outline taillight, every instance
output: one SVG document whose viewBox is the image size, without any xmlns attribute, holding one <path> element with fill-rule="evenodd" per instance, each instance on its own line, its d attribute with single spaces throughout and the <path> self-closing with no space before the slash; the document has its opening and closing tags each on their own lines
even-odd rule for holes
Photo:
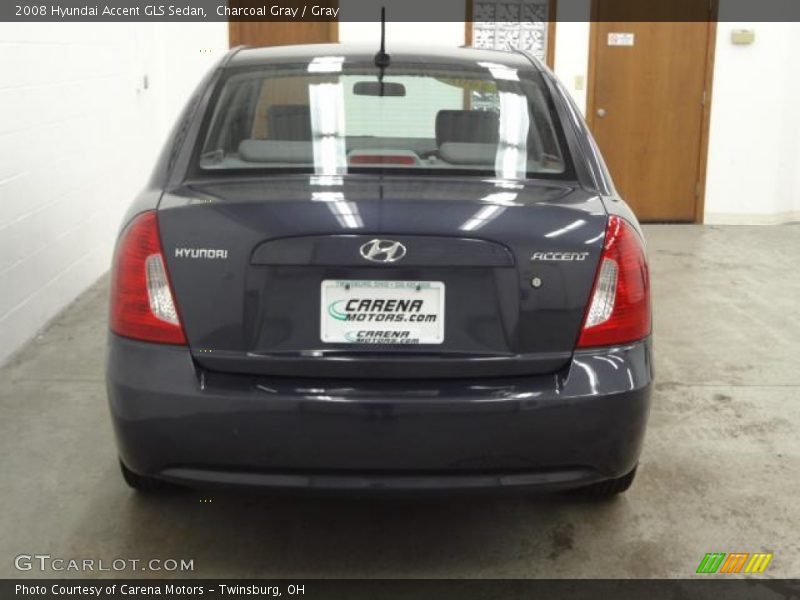
<svg viewBox="0 0 800 600">
<path fill-rule="evenodd" d="M 578 344 L 578 348 L 615 345 L 636 341 L 649 335 L 651 327 L 649 276 L 643 244 L 637 233 L 628 222 L 618 216 L 610 216 L 608 223 L 603 251 Z"/>
<path fill-rule="evenodd" d="M 123 232 L 117 246 L 112 270 L 110 324 L 112 331 L 119 335 L 144 341 L 184 345 L 186 341 L 172 291 L 161 246 L 156 212 L 144 212 L 134 219 Z"/>
</svg>

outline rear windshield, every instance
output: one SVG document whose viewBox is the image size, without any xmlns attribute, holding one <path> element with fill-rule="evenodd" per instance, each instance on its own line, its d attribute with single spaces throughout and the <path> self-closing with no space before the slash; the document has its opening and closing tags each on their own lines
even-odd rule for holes
<svg viewBox="0 0 800 600">
<path fill-rule="evenodd" d="M 255 170 L 280 172 L 295 171 L 326 175 L 376 171 L 410 171 L 428 174 L 478 174 L 513 180 L 534 177 L 567 178 L 571 173 L 562 133 L 541 75 L 533 69 L 522 71 L 496 63 L 477 62 L 472 68 L 392 62 L 383 74 L 373 63 L 348 63 L 341 57 L 319 57 L 300 65 L 284 65 L 230 74 L 215 95 L 199 158 L 199 169 L 208 172 Z"/>
</svg>

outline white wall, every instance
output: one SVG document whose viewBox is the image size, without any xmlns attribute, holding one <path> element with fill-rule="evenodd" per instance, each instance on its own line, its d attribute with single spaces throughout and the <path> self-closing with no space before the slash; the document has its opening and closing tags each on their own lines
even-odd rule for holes
<svg viewBox="0 0 800 600">
<path fill-rule="evenodd" d="M 587 96 L 590 23 L 588 22 L 591 12 L 591 0 L 573 0 L 569 2 L 562 2 L 559 6 L 559 18 L 565 20 L 556 22 L 554 72 L 570 93 L 581 111 L 585 114 Z"/>
<path fill-rule="evenodd" d="M 710 131 L 705 216 L 705 223 L 772 223 L 800 219 L 800 112 L 798 108 L 800 89 L 795 61 L 800 54 L 800 23 L 726 23 L 718 23 Z M 743 28 L 754 29 L 757 40 L 752 45 L 738 46 L 731 43 L 731 30 Z M 725 3 L 720 16 L 724 18 Z"/>
<path fill-rule="evenodd" d="M 0 177 L 0 362 L 31 336 L 109 267 L 113 238 L 124 210 L 147 180 L 158 148 L 183 102 L 212 61 L 227 49 L 227 26 L 223 23 L 197 24 L 128 24 L 2 23 L 0 31 Z M 149 80 L 148 90 L 142 85 L 145 74 Z"/>
</svg>

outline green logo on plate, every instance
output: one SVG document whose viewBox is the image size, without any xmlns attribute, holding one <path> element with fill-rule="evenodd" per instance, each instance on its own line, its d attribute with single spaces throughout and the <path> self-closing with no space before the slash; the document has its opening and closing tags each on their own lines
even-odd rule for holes
<svg viewBox="0 0 800 600">
<path fill-rule="evenodd" d="M 346 301 L 344 300 L 339 300 L 331 303 L 328 308 L 329 315 L 335 319 L 342 321 L 347 320 L 347 315 L 339 308 L 336 306 Z"/>
</svg>

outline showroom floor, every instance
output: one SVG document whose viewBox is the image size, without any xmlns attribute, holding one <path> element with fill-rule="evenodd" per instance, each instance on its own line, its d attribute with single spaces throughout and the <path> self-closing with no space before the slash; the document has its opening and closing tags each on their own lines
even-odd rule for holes
<svg viewBox="0 0 800 600">
<path fill-rule="evenodd" d="M 786 577 L 800 573 L 800 545 L 795 526 L 800 520 L 800 310 L 800 225 L 775 227 L 648 226 L 654 295 L 657 376 L 654 406 L 638 479 L 629 493 L 611 502 L 598 504 L 566 496 L 356 500 L 190 492 L 170 496 L 141 498 L 124 486 L 118 472 L 104 394 L 103 373 L 107 278 L 88 291 L 0 372 L 0 479 L 0 577 L 16 577 L 12 558 L 20 554 L 45 554 L 66 558 L 174 558 L 194 559 L 194 577 L 684 577 L 692 575 L 705 552 L 774 552 L 766 575 Z"/>
</svg>

